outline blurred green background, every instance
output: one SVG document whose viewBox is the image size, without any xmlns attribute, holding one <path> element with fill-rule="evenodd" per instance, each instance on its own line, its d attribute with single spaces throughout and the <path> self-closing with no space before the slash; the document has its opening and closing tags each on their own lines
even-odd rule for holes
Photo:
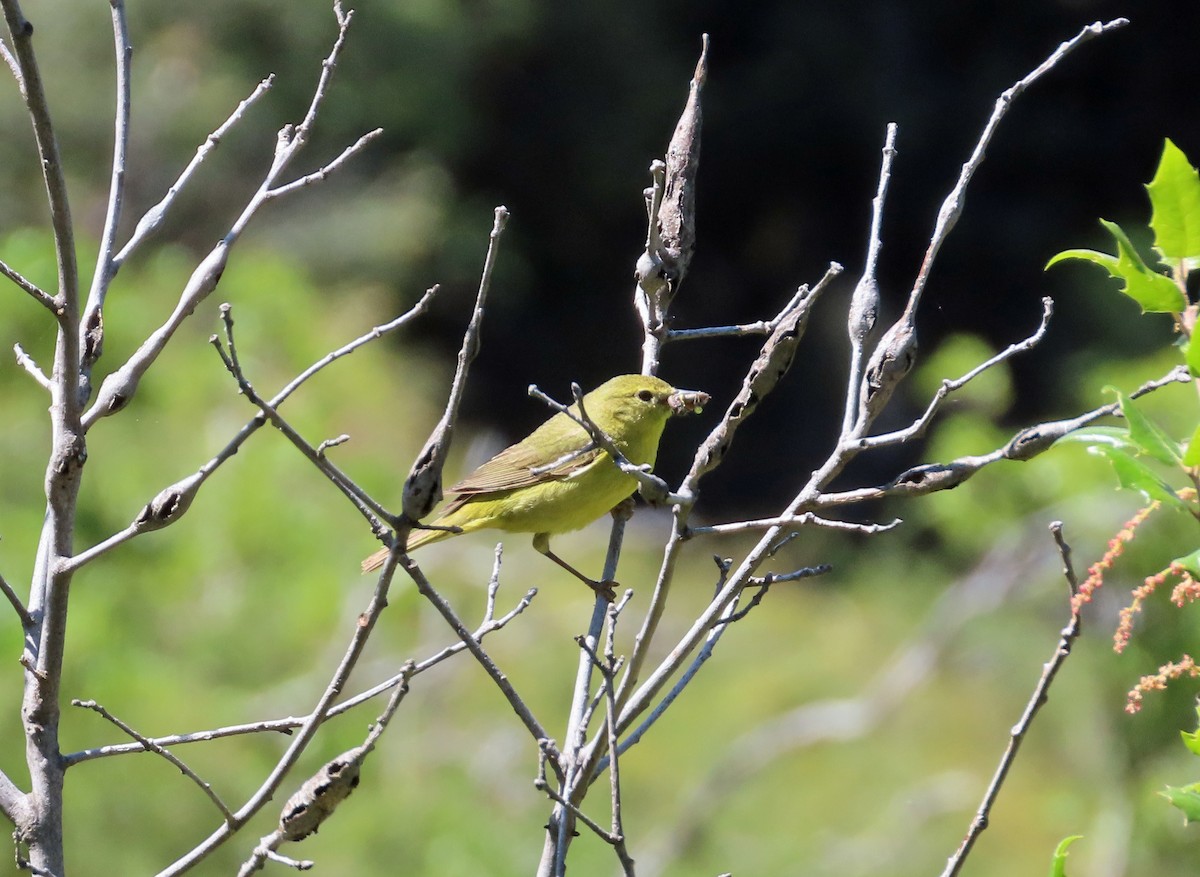
<svg viewBox="0 0 1200 877">
<path fill-rule="evenodd" d="M 940 383 L 1033 329 L 1045 294 L 1059 302 L 1050 336 L 1038 351 L 980 380 L 952 404 L 925 446 L 863 460 L 842 478 L 845 487 L 886 479 L 913 462 L 988 451 L 1033 418 L 1066 416 L 1101 403 L 1106 383 L 1130 389 L 1174 364 L 1167 321 L 1141 318 L 1086 266 L 1040 272 L 1049 255 L 1067 247 L 1105 245 L 1097 215 L 1134 227 L 1149 215 L 1143 192 L 1166 135 L 1200 161 L 1193 67 L 1199 10 L 1164 2 L 1025 2 L 994 9 L 948 2 L 784 3 L 544 3 L 363 0 L 303 168 L 312 170 L 375 125 L 385 137 L 329 181 L 263 211 L 236 250 L 219 288 L 174 341 L 127 411 L 91 431 L 78 543 L 89 546 L 124 526 L 153 494 L 210 459 L 252 414 L 208 344 L 222 300 L 234 303 L 242 361 L 267 395 L 324 353 L 399 312 L 435 281 L 444 289 L 428 319 L 331 367 L 286 404 L 285 414 L 313 440 L 350 433 L 335 459 L 385 502 L 398 503 L 400 479 L 439 413 L 497 203 L 512 209 L 450 478 L 545 417 L 523 390 L 532 381 L 554 394 L 638 367 L 637 328 L 628 295 L 644 228 L 640 192 L 676 121 L 703 31 L 713 36 L 700 178 L 697 257 L 676 306 L 681 327 L 759 319 L 838 259 L 848 275 L 820 307 L 792 375 L 740 435 L 731 461 L 707 483 L 697 514 L 713 522 L 774 513 L 829 450 L 843 370 L 845 304 L 861 261 L 885 122 L 901 124 L 881 273 L 888 314 L 904 299 L 938 206 L 999 93 L 1088 21 L 1127 13 L 1131 26 L 1082 49 L 1016 103 L 981 170 L 924 301 L 921 366 L 884 425 L 905 424 Z M 691 688 L 623 765 L 628 837 L 641 874 L 935 874 L 960 840 L 1012 726 L 1068 617 L 1048 521 L 1064 519 L 1080 573 L 1137 506 L 1081 448 L 1063 448 L 1031 463 L 999 465 L 947 495 L 860 511 L 865 520 L 906 519 L 902 529 L 870 538 L 807 532 L 776 559 L 777 570 L 830 561 L 832 575 L 770 594 L 764 608 L 733 628 Z M 358 517 L 276 432 L 262 431 L 210 481 L 183 523 L 116 550 L 76 578 L 64 695 L 96 699 L 147 735 L 304 713 L 322 688 L 371 592 L 356 563 L 375 546 Z M 967 874 L 1042 873 L 1059 838 L 1081 832 L 1070 861 L 1079 874 L 1190 874 L 1196 843 L 1156 790 L 1197 778 L 1176 731 L 1194 726 L 1191 692 L 1181 684 L 1132 718 L 1121 713 L 1126 688 L 1195 642 L 1193 615 L 1155 600 L 1126 655 L 1113 656 L 1108 639 L 1125 590 L 1195 544 L 1189 522 L 1161 515 L 1120 562 L 1016 765 Z M 325 3 L 133 1 L 134 111 L 125 235 L 227 113 L 270 71 L 277 85 L 209 159 L 160 236 L 120 273 L 107 309 L 105 370 L 119 364 L 164 317 L 199 256 L 226 230 L 268 163 L 276 129 L 302 115 L 335 26 Z M 295 853 L 330 874 L 529 874 L 536 863 L 548 807 L 532 786 L 536 750 L 484 673 L 463 656 L 418 679 L 348 807 Z M 85 763 L 69 773 L 68 857 L 74 874 L 153 873 L 208 834 L 219 821 L 208 802 L 161 759 L 139 756 Z M 101 228 L 111 138 L 111 38 L 104 4 L 27 2 L 69 172 L 84 266 Z M 590 599 L 516 538 L 506 541 L 502 601 L 541 586 L 532 608 L 488 645 L 543 722 L 560 736 Z M 14 585 L 27 581 L 41 517 L 46 398 L 10 358 L 0 360 L 0 570 Z M 17 90 L 0 85 L 0 257 L 44 285 L 54 280 L 40 179 Z M 660 470 L 675 478 L 735 388 L 757 341 L 672 346 L 663 376 L 714 393 L 713 413 L 668 433 Z M 452 641 L 431 611 L 400 587 L 354 680 L 356 691 Z M 234 806 L 255 787 L 287 741 L 264 735 L 179 749 Z M 479 536 L 430 549 L 419 559 L 468 619 L 480 614 L 494 543 Z M 661 637 L 665 652 L 711 592 L 714 553 L 736 555 L 746 540 L 694 541 Z M 0 350 L 17 342 L 46 364 L 54 332 L 38 306 L 10 287 L 0 297 Z M 619 577 L 643 608 L 667 520 L 646 509 L 635 518 Z M 24 786 L 16 661 L 0 679 L 0 766 Z M 361 739 L 373 707 L 332 722 L 302 765 L 307 772 Z M 197 872 L 229 873 L 273 822 L 274 806 Z M 120 739 L 95 715 L 67 710 L 63 740 L 72 750 Z M 1195 395 L 1176 386 L 1149 404 L 1182 435 L 1195 423 Z M 572 874 L 614 873 L 612 853 L 586 834 L 572 850 Z M 563 555 L 598 569 L 604 525 L 555 541 Z M 818 743 L 793 745 L 804 707 L 820 704 Z M 21 634 L 10 617 L 0 623 L 0 652 L 16 656 Z M 902 650 L 932 631 L 945 638 L 936 656 Z M 833 702 L 858 697 L 881 712 L 871 722 Z M 930 661 L 929 676 L 877 679 Z M 605 823 L 603 794 L 589 808 Z"/>
</svg>

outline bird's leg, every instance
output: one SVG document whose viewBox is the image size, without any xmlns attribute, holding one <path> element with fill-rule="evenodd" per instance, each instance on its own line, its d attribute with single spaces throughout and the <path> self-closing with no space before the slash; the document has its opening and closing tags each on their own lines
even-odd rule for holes
<svg viewBox="0 0 1200 877">
<path fill-rule="evenodd" d="M 549 547 L 549 533 L 536 533 L 533 538 L 533 548 L 573 575 L 610 603 L 614 602 L 616 581 L 597 581 L 586 576 L 556 554 Z"/>
</svg>

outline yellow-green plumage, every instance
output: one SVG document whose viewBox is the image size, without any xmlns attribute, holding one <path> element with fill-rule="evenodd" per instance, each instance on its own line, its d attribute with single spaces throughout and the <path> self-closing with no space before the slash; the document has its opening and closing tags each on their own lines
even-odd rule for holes
<svg viewBox="0 0 1200 877">
<path fill-rule="evenodd" d="M 538 534 L 558 534 L 581 528 L 609 511 L 633 493 L 638 483 L 615 464 L 608 453 L 593 446 L 585 429 L 561 412 L 550 418 L 522 441 L 505 449 L 448 490 L 453 497 L 432 525 L 460 528 L 463 533 L 486 528 Z M 639 375 L 616 376 L 582 398 L 587 416 L 608 435 L 624 456 L 633 464 L 653 464 L 665 423 L 674 414 L 698 409 L 708 400 L 704 393 L 677 390 L 661 379 Z M 419 530 L 410 534 L 408 551 L 458 534 L 443 530 Z M 380 567 L 388 552 L 384 548 L 363 561 L 364 572 Z"/>
</svg>

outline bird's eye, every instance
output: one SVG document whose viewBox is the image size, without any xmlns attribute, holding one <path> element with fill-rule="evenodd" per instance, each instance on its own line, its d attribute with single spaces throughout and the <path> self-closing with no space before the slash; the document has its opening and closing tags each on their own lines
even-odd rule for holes
<svg viewBox="0 0 1200 877">
<path fill-rule="evenodd" d="M 648 403 L 654 401 L 654 396 L 653 392 L 647 389 L 643 389 L 637 392 L 637 398 L 642 401 Z"/>
</svg>

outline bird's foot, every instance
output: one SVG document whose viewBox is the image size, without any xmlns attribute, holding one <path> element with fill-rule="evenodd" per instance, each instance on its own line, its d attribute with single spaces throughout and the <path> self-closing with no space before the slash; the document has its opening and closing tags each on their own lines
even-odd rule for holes
<svg viewBox="0 0 1200 877">
<path fill-rule="evenodd" d="M 584 578 L 583 581 L 601 598 L 607 603 L 614 603 L 616 598 L 615 590 L 620 584 L 613 580 L 598 581 Z"/>
</svg>

